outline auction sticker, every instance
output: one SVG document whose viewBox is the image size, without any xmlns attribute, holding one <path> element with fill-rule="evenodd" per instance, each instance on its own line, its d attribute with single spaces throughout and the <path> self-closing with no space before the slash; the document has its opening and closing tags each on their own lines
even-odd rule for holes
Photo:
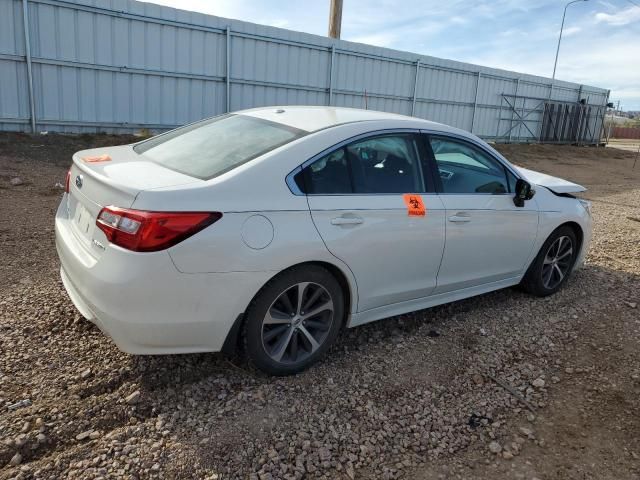
<svg viewBox="0 0 640 480">
<path fill-rule="evenodd" d="M 106 162 L 111 161 L 111 157 L 107 154 L 102 154 L 104 155 L 95 156 L 83 157 L 83 161 L 87 163 L 95 163 Z"/>
<path fill-rule="evenodd" d="M 403 197 L 404 202 L 407 207 L 408 216 L 426 216 L 426 208 L 420 195 L 416 194 L 404 194 Z"/>
</svg>

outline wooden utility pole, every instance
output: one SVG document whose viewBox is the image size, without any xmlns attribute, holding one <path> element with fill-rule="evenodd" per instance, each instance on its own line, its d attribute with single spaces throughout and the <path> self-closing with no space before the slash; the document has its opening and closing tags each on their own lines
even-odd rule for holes
<svg viewBox="0 0 640 480">
<path fill-rule="evenodd" d="M 342 13 L 343 0 L 330 0 L 331 2 L 330 8 L 329 25 L 329 29 L 328 33 L 329 37 L 338 39 L 340 38 Z"/>
</svg>

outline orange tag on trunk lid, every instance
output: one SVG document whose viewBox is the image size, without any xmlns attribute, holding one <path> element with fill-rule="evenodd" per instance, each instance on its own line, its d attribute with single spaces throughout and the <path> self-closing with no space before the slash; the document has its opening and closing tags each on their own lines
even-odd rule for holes
<svg viewBox="0 0 640 480">
<path fill-rule="evenodd" d="M 102 154 L 104 155 L 85 157 L 83 157 L 83 161 L 87 163 L 95 163 L 111 161 L 111 157 L 106 154 Z"/>
<path fill-rule="evenodd" d="M 426 208 L 420 195 L 414 194 L 404 194 L 403 199 L 407 207 L 407 211 L 409 216 L 426 216 Z"/>
</svg>

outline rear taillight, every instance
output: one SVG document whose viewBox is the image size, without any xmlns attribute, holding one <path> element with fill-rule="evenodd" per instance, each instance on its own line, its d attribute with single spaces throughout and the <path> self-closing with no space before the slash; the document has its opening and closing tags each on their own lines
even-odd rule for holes
<svg viewBox="0 0 640 480">
<path fill-rule="evenodd" d="M 217 221 L 222 217 L 222 213 L 216 212 L 155 212 L 125 209 L 109 206 L 101 210 L 95 224 L 104 232 L 109 242 L 129 250 L 140 252 L 149 252 L 162 250 L 170 247 L 191 236 Z"/>
<path fill-rule="evenodd" d="M 65 184 L 65 193 L 69 193 L 70 191 L 70 183 L 71 173 L 71 169 L 69 169 L 66 175 Z"/>
</svg>

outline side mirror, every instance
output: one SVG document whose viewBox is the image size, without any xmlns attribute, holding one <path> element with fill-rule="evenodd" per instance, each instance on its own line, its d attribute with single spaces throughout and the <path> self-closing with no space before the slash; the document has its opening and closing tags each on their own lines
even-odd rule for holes
<svg viewBox="0 0 640 480">
<path fill-rule="evenodd" d="M 518 207 L 524 207 L 525 201 L 532 199 L 535 194 L 535 189 L 526 181 L 522 179 L 518 179 L 515 186 L 515 195 L 513 200 L 515 205 Z"/>
</svg>

